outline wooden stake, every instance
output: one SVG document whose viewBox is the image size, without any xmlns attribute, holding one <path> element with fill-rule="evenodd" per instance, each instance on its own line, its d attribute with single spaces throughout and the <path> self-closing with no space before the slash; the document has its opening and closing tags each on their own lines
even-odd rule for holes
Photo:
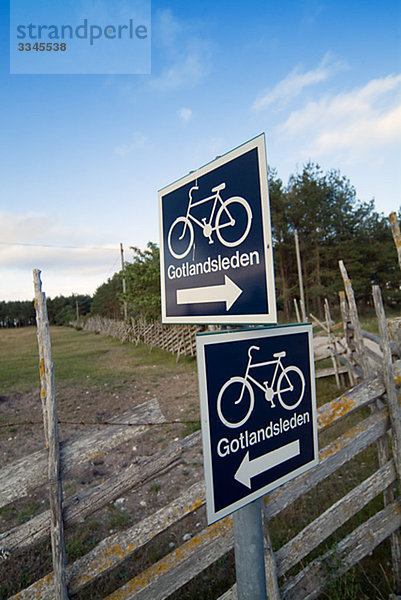
<svg viewBox="0 0 401 600">
<path fill-rule="evenodd" d="M 376 313 L 377 315 L 383 355 L 383 378 L 387 394 L 387 401 L 389 412 L 392 431 L 392 449 L 394 461 L 396 468 L 398 479 L 401 483 L 401 420 L 394 374 L 389 331 L 385 315 L 380 288 L 375 285 L 372 289 Z M 395 589 L 396 593 L 401 593 L 401 540 L 399 532 L 395 532 L 391 537 L 392 558 Z M 391 496 L 393 496 L 391 489 Z"/>
<path fill-rule="evenodd" d="M 331 318 L 328 300 L 325 298 L 324 304 L 326 323 L 328 331 L 329 342 L 330 346 L 329 348 L 334 371 L 337 388 L 340 389 L 341 385 L 340 382 L 340 378 L 337 360 L 336 358 L 337 350 L 335 336 L 332 332 L 331 327 Z"/>
<path fill-rule="evenodd" d="M 345 340 L 348 356 L 349 363 L 352 359 L 352 350 L 350 326 L 351 324 L 349 316 L 349 312 L 344 290 L 339 292 L 340 308 L 342 317 Z M 348 368 L 348 373 L 349 381 L 352 388 L 355 385 L 356 381 L 352 368 Z"/>
<path fill-rule="evenodd" d="M 120 253 L 121 257 L 122 273 L 122 281 L 123 293 L 125 297 L 126 291 L 126 286 L 125 271 L 124 254 L 123 245 L 124 244 L 120 243 Z M 127 303 L 125 299 L 123 303 L 124 311 L 124 321 L 126 322 L 128 318 L 127 307 Z"/>
<path fill-rule="evenodd" d="M 269 522 L 265 519 L 263 528 L 264 534 L 264 547 L 266 575 L 266 582 L 267 596 L 268 600 L 280 600 L 280 594 L 278 580 L 277 566 L 269 531 L 267 524 Z"/>
<path fill-rule="evenodd" d="M 398 261 L 401 269 L 401 234 L 398 221 L 397 218 L 397 214 L 393 211 L 389 216 L 390 223 L 394 240 L 396 247 L 398 255 Z"/>
<path fill-rule="evenodd" d="M 383 363 L 383 378 L 387 393 L 387 399 L 389 410 L 392 429 L 392 436 L 393 454 L 399 480 L 401 481 L 401 420 L 394 375 L 390 342 L 390 336 L 386 320 L 381 293 L 379 286 L 374 285 L 372 289 L 376 312 L 378 320 L 380 336 L 382 341 Z"/>
<path fill-rule="evenodd" d="M 294 233 L 295 239 L 295 244 L 297 263 L 300 294 L 300 298 L 301 312 L 303 322 L 306 322 L 307 319 L 306 314 L 304 291 L 303 284 L 302 269 L 300 252 L 299 245 L 298 231 L 295 229 Z"/>
<path fill-rule="evenodd" d="M 362 333 L 360 322 L 358 316 L 357 308 L 354 294 L 351 282 L 348 276 L 346 269 L 342 260 L 338 262 L 343 279 L 348 302 L 349 316 L 354 329 L 354 338 L 358 361 L 363 373 L 363 378 L 367 378 L 370 374 L 367 360 L 365 350 Z"/>
<path fill-rule="evenodd" d="M 298 299 L 294 298 L 294 305 L 296 314 L 297 322 L 300 323 L 301 321 L 298 305 L 297 300 Z"/>
<path fill-rule="evenodd" d="M 42 391 L 44 391 L 46 411 L 48 451 L 48 473 L 51 523 L 50 521 L 54 578 L 54 600 L 68 600 L 66 580 L 66 558 L 62 512 L 62 487 L 61 483 L 57 412 L 54 379 L 54 367 L 52 359 L 49 327 L 45 295 L 41 290 L 40 270 L 35 269 L 33 273 L 35 293 L 35 300 L 38 334 L 39 351 L 41 359 L 40 368 Z"/>
</svg>

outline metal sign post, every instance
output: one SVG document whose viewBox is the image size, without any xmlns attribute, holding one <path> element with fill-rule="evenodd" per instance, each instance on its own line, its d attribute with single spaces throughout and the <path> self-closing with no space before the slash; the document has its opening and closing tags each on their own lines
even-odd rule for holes
<svg viewBox="0 0 401 600">
<path fill-rule="evenodd" d="M 267 600 L 266 583 L 263 534 L 262 521 L 261 500 L 258 499 L 233 513 L 234 540 L 236 573 L 237 585 L 237 596 L 238 600 Z"/>
</svg>

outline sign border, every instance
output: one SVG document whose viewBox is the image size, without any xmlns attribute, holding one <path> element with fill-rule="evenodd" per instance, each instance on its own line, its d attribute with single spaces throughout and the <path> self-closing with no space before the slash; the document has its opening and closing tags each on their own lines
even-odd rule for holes
<svg viewBox="0 0 401 600">
<path fill-rule="evenodd" d="M 161 306 L 162 322 L 167 324 L 277 324 L 277 312 L 276 303 L 271 225 L 266 156 L 265 134 L 263 133 L 186 175 L 158 191 L 159 215 L 160 263 L 161 291 Z M 167 316 L 166 299 L 166 286 L 162 202 L 163 196 L 215 169 L 256 148 L 258 152 L 262 220 L 263 232 L 263 244 L 265 252 L 265 282 L 269 311 L 268 313 L 261 313 L 238 315 L 199 315 Z"/>
<path fill-rule="evenodd" d="M 284 325 L 246 329 L 235 331 L 205 332 L 196 334 L 196 342 L 201 418 L 201 423 L 206 491 L 206 505 L 207 517 L 209 525 L 239 509 L 310 469 L 318 464 L 318 442 L 317 411 L 313 346 L 313 335 L 311 323 L 302 324 Z M 218 511 L 214 511 L 214 496 L 210 431 L 205 356 L 205 345 L 216 344 L 265 337 L 279 337 L 283 335 L 293 334 L 307 332 L 309 343 L 309 354 L 311 385 L 312 422 L 313 432 L 314 458 L 310 462 L 248 495 Z"/>
</svg>

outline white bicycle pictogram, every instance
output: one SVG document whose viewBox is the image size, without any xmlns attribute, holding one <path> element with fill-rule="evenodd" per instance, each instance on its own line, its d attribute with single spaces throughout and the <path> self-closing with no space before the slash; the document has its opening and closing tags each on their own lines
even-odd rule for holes
<svg viewBox="0 0 401 600">
<path fill-rule="evenodd" d="M 249 418 L 253 410 L 255 401 L 254 392 L 251 382 L 263 391 L 266 401 L 270 402 L 271 408 L 275 408 L 274 398 L 276 395 L 280 404 L 285 410 L 294 410 L 302 400 L 305 388 L 305 378 L 300 368 L 294 365 L 284 367 L 281 361 L 286 355 L 285 351 L 278 352 L 273 354 L 273 360 L 252 364 L 252 350 L 260 350 L 259 346 L 250 346 L 248 350 L 248 362 L 244 376 L 235 376 L 226 381 L 221 388 L 217 400 L 217 410 L 221 422 L 229 428 L 236 428 L 242 426 Z M 252 368 L 275 365 L 274 372 L 270 384 L 267 380 L 261 383 L 248 373 Z M 226 407 L 229 403 L 230 408 L 241 403 L 249 403 L 244 417 L 244 407 L 248 404 L 242 404 L 241 416 L 239 420 L 229 419 L 224 416 L 223 401 Z M 240 386 L 239 391 L 236 389 Z"/>
<path fill-rule="evenodd" d="M 240 196 L 232 196 L 225 200 L 221 198 L 220 192 L 225 189 L 226 184 L 222 183 L 211 189 L 212 195 L 194 202 L 192 193 L 200 188 L 195 184 L 189 191 L 189 200 L 186 215 L 177 217 L 172 224 L 168 233 L 168 247 L 171 254 L 177 259 L 184 258 L 190 251 L 194 242 L 194 223 L 202 229 L 204 237 L 209 238 L 209 244 L 213 243 L 212 235 L 214 231 L 219 241 L 226 247 L 234 247 L 242 243 L 246 238 L 250 230 L 252 219 L 252 212 L 248 202 Z M 192 214 L 192 209 L 207 202 L 213 202 L 209 217 L 203 217 L 199 219 Z M 236 228 L 231 236 L 227 236 L 228 228 Z M 237 213 L 239 208 L 241 219 L 233 217 L 233 212 Z"/>
</svg>

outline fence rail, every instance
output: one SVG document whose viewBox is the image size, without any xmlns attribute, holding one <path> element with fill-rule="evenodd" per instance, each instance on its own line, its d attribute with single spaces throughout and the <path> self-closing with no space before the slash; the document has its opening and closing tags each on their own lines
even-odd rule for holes
<svg viewBox="0 0 401 600">
<path fill-rule="evenodd" d="M 129 341 L 137 344 L 143 343 L 151 347 L 158 347 L 172 353 L 177 355 L 177 359 L 182 355 L 195 356 L 196 352 L 196 347 L 195 334 L 205 329 L 203 327 L 194 325 L 162 325 L 161 321 L 156 321 L 149 323 L 143 320 L 136 320 L 132 319 L 131 322 L 116 321 L 102 317 L 95 316 L 88 318 L 84 323 L 72 322 L 72 325 L 79 325 L 86 331 L 91 331 L 107 335 L 125 341 Z"/>
<path fill-rule="evenodd" d="M 275 591 L 271 599 L 298 600 L 317 598 L 331 580 L 341 576 L 387 538 L 391 539 L 395 593 L 401 593 L 399 570 L 399 529 L 401 525 L 401 499 L 392 488 L 401 478 L 399 392 L 396 387 L 401 383 L 401 360 L 392 363 L 392 353 L 384 319 L 377 307 L 381 331 L 380 340 L 386 365 L 337 398 L 318 408 L 318 425 L 319 437 L 342 421 L 344 431 L 320 448 L 318 465 L 265 496 L 263 504 L 264 520 L 266 524 L 315 489 L 361 453 L 373 445 L 379 448 L 379 461 L 361 481 L 284 543 L 273 551 L 266 529 L 265 542 L 268 588 Z M 162 508 L 126 529 L 113 534 L 102 540 L 88 553 L 66 567 L 65 576 L 69 595 L 75 595 L 88 585 L 101 582 L 101 577 L 120 566 L 159 535 L 163 534 L 205 504 L 204 484 L 199 481 Z M 189 540 L 166 555 L 107 596 L 106 600 L 164 600 L 233 549 L 233 528 L 230 516 L 209 527 L 205 526 Z M 138 489 L 152 478 L 169 470 L 193 448 L 200 449 L 201 433 L 197 432 L 182 440 L 173 442 L 163 451 L 128 467 L 79 497 L 73 496 L 63 501 L 63 520 L 66 529 L 131 490 Z M 78 461 L 82 464 L 147 431 L 151 423 L 162 423 L 164 419 L 154 399 L 116 420 L 119 424 L 85 438 L 61 445 L 60 457 L 63 477 Z M 46 449 L 20 460 L 0 471 L 0 500 L 3 506 L 28 493 L 31 488 L 46 482 Z M 179 353 L 187 346 L 182 333 L 187 330 L 194 339 L 194 327 L 177 328 L 171 336 L 164 327 L 146 324 L 140 327 L 103 320 L 90 323 L 91 331 L 98 331 L 102 324 L 102 332 L 134 341 L 154 344 L 161 338 L 167 349 Z M 10 555 L 28 550 L 49 535 L 50 524 L 48 511 L 0 535 L 0 547 L 7 548 Z M 308 562 L 308 557 L 379 494 L 383 494 L 383 503 L 353 530 L 340 540 L 330 541 L 330 547 Z M 50 573 L 12 597 L 12 599 L 55 599 L 55 573 Z M 359 344 L 348 364 L 366 369 L 367 359 L 360 360 L 363 347 Z M 220 600 L 236 599 L 236 585 L 221 595 Z M 295 574 L 289 573 L 295 566 L 299 569 Z M 346 420 L 353 414 L 352 425 Z M 367 415 L 365 407 L 370 407 L 371 413 Z M 386 443 L 391 432 L 391 444 Z"/>
<path fill-rule="evenodd" d="M 204 504 L 204 484 L 200 482 L 193 485 L 181 496 L 162 509 L 126 530 L 106 538 L 87 555 L 67 567 L 68 593 L 74 594 L 120 564 L 155 537 Z M 216 525 L 206 528 L 188 542 L 160 560 L 107 598 L 148 598 L 153 600 L 165 598 L 233 548 L 232 520 L 228 517 Z M 320 450 L 320 459 L 317 467 L 272 492 L 264 499 L 264 515 L 267 520 L 272 519 L 384 435 L 390 426 L 388 410 L 384 407 L 346 431 L 343 435 Z M 397 476 L 393 460 L 389 461 L 306 527 L 295 537 L 274 553 L 279 577 L 292 568 L 371 500 L 394 482 Z M 116 485 L 115 478 L 91 491 L 87 500 L 81 499 L 77 506 L 72 498 L 65 501 L 65 523 L 66 527 L 138 485 L 172 464 L 191 447 L 200 444 L 200 433 L 198 432 L 179 442 L 175 442 L 164 452 L 148 459 L 146 464 L 135 465 L 130 477 L 119 477 L 126 480 L 124 489 Z M 401 512 L 398 499 L 380 512 L 335 550 L 337 555 L 353 548 L 358 548 L 344 565 L 349 566 L 368 554 L 383 540 L 399 527 Z M 379 375 L 362 383 L 337 399 L 321 407 L 318 412 L 319 434 L 351 414 L 372 403 L 379 397 L 384 398 L 385 388 L 382 377 Z M 326 580 L 322 575 L 320 562 L 315 561 L 294 578 L 288 580 L 281 592 L 283 598 L 310 598 L 299 591 L 313 574 L 315 589 L 317 577 L 323 586 Z M 11 598 L 53 598 L 52 576 L 50 574 Z M 19 536 L 15 530 L 2 535 L 0 544 L 7 542 L 11 552 L 22 549 L 19 544 L 27 530 L 27 524 L 19 528 Z M 39 525 L 40 535 L 30 526 L 33 537 L 29 544 L 39 542 L 46 534 L 45 523 L 47 514 L 31 519 Z M 395 378 L 401 377 L 401 361 L 395 364 Z M 224 598 L 235 598 L 235 588 L 229 594 Z M 324 562 L 330 559 L 331 553 L 319 559 Z"/>
</svg>

